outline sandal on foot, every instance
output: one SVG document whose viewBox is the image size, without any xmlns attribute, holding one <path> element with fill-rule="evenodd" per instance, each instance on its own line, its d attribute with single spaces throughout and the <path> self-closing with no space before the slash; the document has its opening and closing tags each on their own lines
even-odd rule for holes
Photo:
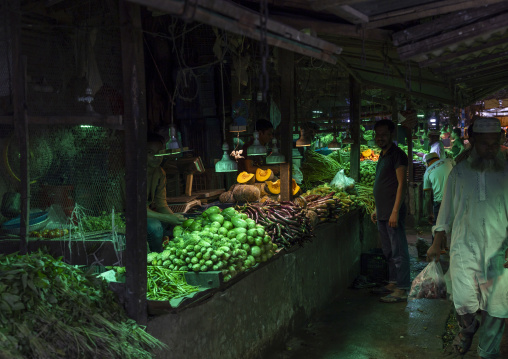
<svg viewBox="0 0 508 359">
<path fill-rule="evenodd" d="M 392 303 L 407 302 L 407 295 L 401 296 L 394 296 L 391 294 L 388 295 L 379 299 L 379 300 L 384 303 Z"/>
<path fill-rule="evenodd" d="M 372 289 L 371 292 L 373 294 L 380 295 L 384 295 L 393 293 L 393 290 L 387 289 L 387 288 L 383 286 L 384 287 L 380 287 Z"/>
<path fill-rule="evenodd" d="M 462 355 L 466 354 L 469 350 L 472 344 L 473 339 L 473 335 L 469 336 L 463 335 L 459 332 L 454 339 L 452 343 L 453 346 L 456 352 Z"/>
</svg>

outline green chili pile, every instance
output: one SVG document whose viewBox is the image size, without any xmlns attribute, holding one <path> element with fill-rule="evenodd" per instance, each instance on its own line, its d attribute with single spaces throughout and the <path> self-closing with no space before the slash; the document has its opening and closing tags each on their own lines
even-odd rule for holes
<svg viewBox="0 0 508 359">
<path fill-rule="evenodd" d="M 151 350 L 165 347 L 165 345 L 147 333 L 134 321 L 128 318 L 123 308 L 118 302 L 113 292 L 109 290 L 106 282 L 101 279 L 83 272 L 42 252 L 38 252 L 25 255 L 0 255 L 0 358 L 152 358 Z"/>
</svg>

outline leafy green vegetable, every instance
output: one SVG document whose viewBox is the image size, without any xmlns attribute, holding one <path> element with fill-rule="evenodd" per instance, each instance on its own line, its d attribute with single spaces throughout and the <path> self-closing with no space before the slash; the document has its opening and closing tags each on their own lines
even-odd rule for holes
<svg viewBox="0 0 508 359">
<path fill-rule="evenodd" d="M 108 289 L 108 284 L 103 280 L 83 272 L 40 251 L 26 255 L 0 255 L 0 358 L 152 358 L 150 350 L 166 346 L 147 333 L 132 320 L 128 318 L 113 292 Z"/>
</svg>

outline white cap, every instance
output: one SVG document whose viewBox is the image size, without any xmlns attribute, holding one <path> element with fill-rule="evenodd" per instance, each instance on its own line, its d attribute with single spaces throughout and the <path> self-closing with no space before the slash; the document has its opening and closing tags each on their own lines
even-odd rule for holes
<svg viewBox="0 0 508 359">
<path fill-rule="evenodd" d="M 501 127 L 499 119 L 495 118 L 481 117 L 475 120 L 473 126 L 473 132 L 476 133 L 500 133 L 501 131 Z"/>
<path fill-rule="evenodd" d="M 425 155 L 425 158 L 424 158 L 427 163 L 431 160 L 434 159 L 439 159 L 439 157 L 437 153 L 433 152 L 430 153 Z"/>
</svg>

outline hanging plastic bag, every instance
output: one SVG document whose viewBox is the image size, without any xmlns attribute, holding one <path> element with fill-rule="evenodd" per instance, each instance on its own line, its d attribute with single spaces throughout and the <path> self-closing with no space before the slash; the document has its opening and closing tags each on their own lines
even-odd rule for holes
<svg viewBox="0 0 508 359">
<path fill-rule="evenodd" d="M 408 300 L 418 299 L 422 298 L 433 299 L 446 298 L 446 284 L 442 268 L 440 262 L 432 261 L 423 269 L 413 281 L 409 295 Z"/>
<path fill-rule="evenodd" d="M 344 174 L 344 170 L 343 169 L 336 173 L 336 174 L 334 178 L 330 183 L 330 185 L 336 187 L 341 190 L 345 190 L 354 188 L 354 184 L 355 182 L 352 178 L 348 177 Z"/>
</svg>

